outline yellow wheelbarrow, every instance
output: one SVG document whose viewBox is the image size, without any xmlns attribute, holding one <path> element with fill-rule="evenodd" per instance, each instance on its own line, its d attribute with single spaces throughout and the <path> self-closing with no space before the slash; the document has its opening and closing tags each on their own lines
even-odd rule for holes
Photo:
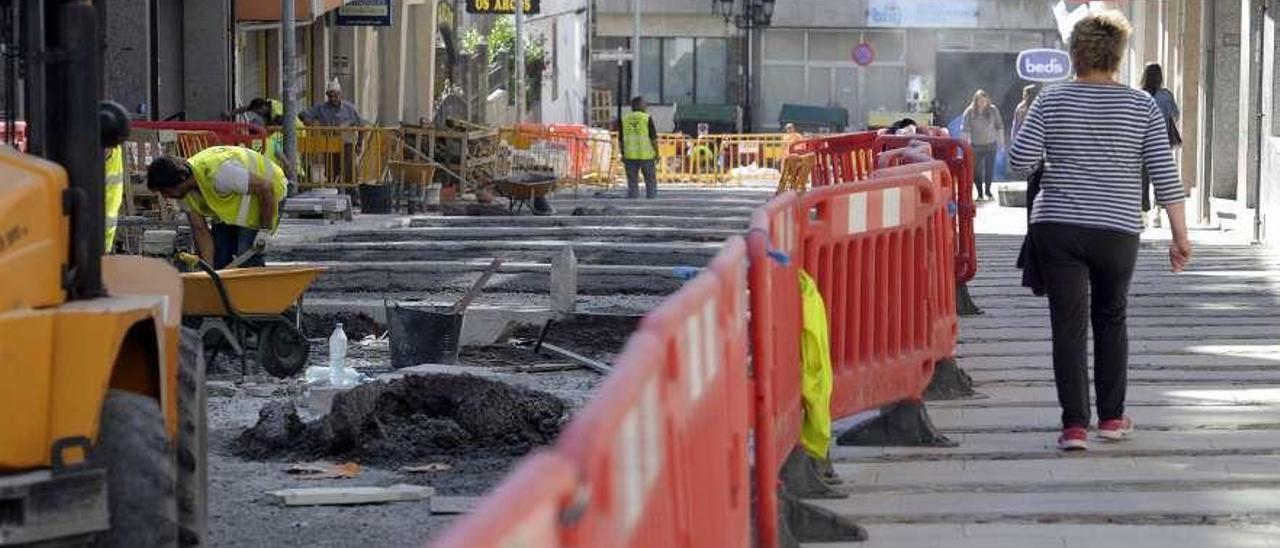
<svg viewBox="0 0 1280 548">
<path fill-rule="evenodd" d="M 210 363 L 223 349 L 229 349 L 241 359 L 242 374 L 247 373 L 246 353 L 251 351 L 256 353 L 257 361 L 266 372 L 278 378 L 290 378 L 305 369 L 309 353 L 309 343 L 300 329 L 302 294 L 325 268 L 304 266 L 272 266 L 216 271 L 193 254 L 179 253 L 178 260 L 201 271 L 182 274 L 184 292 L 183 303 L 183 317 L 185 325 L 197 329 L 205 347 L 206 363 Z M 292 319 L 287 313 L 293 308 Z"/>
</svg>

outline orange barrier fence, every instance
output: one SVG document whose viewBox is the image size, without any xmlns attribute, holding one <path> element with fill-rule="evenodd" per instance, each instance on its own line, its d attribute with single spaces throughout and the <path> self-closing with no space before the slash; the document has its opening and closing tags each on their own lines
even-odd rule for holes
<svg viewBox="0 0 1280 548">
<path fill-rule="evenodd" d="M 751 346 L 753 354 L 753 385 L 755 398 L 754 467 L 753 478 L 757 487 L 756 526 L 767 547 L 778 534 L 778 496 L 773 486 L 785 460 L 799 441 L 804 411 L 801 392 L 801 342 L 798 336 L 802 325 L 802 306 L 799 288 L 800 228 L 797 217 L 799 200 L 796 194 L 788 192 L 774 199 L 754 213 L 747 238 L 748 244 L 751 323 Z"/>
<path fill-rule="evenodd" d="M 578 412 L 553 447 L 525 460 L 476 512 L 449 530 L 439 547 L 526 546 L 530 547 L 779 546 L 779 471 L 799 442 L 803 418 L 801 337 L 803 324 L 799 269 L 813 275 L 827 306 L 834 383 L 832 416 L 845 417 L 899 401 L 918 402 L 931 378 L 936 361 L 952 356 L 958 331 L 954 306 L 954 254 L 949 205 L 956 187 L 946 164 L 937 161 L 884 168 L 857 185 L 831 185 L 800 195 L 786 191 L 755 212 L 747 239 L 731 238 L 704 271 L 646 317 L 590 403 Z"/>
<path fill-rule="evenodd" d="M 873 148 L 878 154 L 907 147 L 912 143 L 925 143 L 929 145 L 934 158 L 946 163 L 955 186 L 956 215 L 952 224 L 957 241 L 956 248 L 956 278 L 958 283 L 965 284 L 977 274 L 977 255 L 974 222 L 976 214 L 973 192 L 974 168 L 972 151 L 969 144 L 962 140 L 943 136 L 892 136 L 884 135 L 876 138 Z"/>
<path fill-rule="evenodd" d="M 746 360 L 746 253 L 741 238 L 733 238 L 701 274 L 645 319 L 599 392 L 562 435 L 556 447 L 579 465 L 590 500 L 577 522 L 568 528 L 568 545 L 588 547 L 713 546 L 746 546 L 749 542 L 750 483 L 748 479 L 747 439 L 749 426 Z"/>
<path fill-rule="evenodd" d="M 198 121 L 188 122 L 172 121 L 168 122 L 160 121 L 135 121 L 131 123 L 131 129 L 186 132 L 210 132 L 217 138 L 213 145 L 230 145 L 250 147 L 259 146 L 267 138 L 267 133 L 262 127 L 246 123 L 235 122 Z"/>
<path fill-rule="evenodd" d="M 510 147 L 502 157 L 496 175 L 500 177 L 523 171 L 539 171 L 553 173 L 562 185 L 572 185 L 575 189 L 579 184 L 611 185 L 614 177 L 614 144 L 608 132 L 587 127 L 580 124 L 520 124 L 513 127 L 502 129 L 500 133 L 503 141 Z"/>
<path fill-rule="evenodd" d="M 955 183 L 954 199 L 957 214 L 952 224 L 957 240 L 956 264 L 955 269 L 957 282 L 964 285 L 977 274 L 976 241 L 974 227 L 976 212 L 972 188 L 974 172 L 972 152 L 968 144 L 959 139 L 948 137 L 944 128 L 925 128 L 927 134 L 909 135 L 889 135 L 885 132 L 866 132 L 807 140 L 791 145 L 792 154 L 814 153 L 817 157 L 811 180 L 813 187 L 867 180 L 876 169 L 922 160 L 911 156 L 911 151 L 891 152 L 909 147 L 913 143 L 928 143 L 933 159 L 945 162 Z"/>
<path fill-rule="evenodd" d="M 499 488 L 490 494 L 479 507 L 462 519 L 435 546 L 439 548 L 472 548 L 479 547 L 528 548 L 562 546 L 562 525 L 566 512 L 575 507 L 574 497 L 577 490 L 576 469 L 564 457 L 545 451 L 525 457 L 517 471 L 508 477 Z"/>
<path fill-rule="evenodd" d="M 862 180 L 869 176 L 874 167 L 873 147 L 875 143 L 876 133 L 870 131 L 805 140 L 791 145 L 790 152 L 794 154 L 815 154 L 816 162 L 812 177 L 812 185 L 815 187 Z"/>
</svg>

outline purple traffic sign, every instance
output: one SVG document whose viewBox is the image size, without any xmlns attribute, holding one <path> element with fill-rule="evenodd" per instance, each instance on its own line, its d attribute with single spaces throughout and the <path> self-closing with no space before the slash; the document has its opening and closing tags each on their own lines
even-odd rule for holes
<svg viewBox="0 0 1280 548">
<path fill-rule="evenodd" d="M 854 47 L 852 54 L 853 61 L 860 66 L 868 66 L 873 62 L 875 54 L 874 50 L 869 43 L 863 42 Z"/>
</svg>

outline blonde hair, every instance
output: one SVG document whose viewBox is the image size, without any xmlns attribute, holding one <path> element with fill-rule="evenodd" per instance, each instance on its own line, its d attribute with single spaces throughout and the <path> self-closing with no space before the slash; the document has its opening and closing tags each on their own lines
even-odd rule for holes
<svg viewBox="0 0 1280 548">
<path fill-rule="evenodd" d="M 1069 49 L 1076 74 L 1081 75 L 1097 72 L 1113 73 L 1118 71 L 1129 38 L 1132 32 L 1132 27 L 1123 14 L 1114 9 L 1090 14 L 1076 24 L 1069 40 Z"/>
</svg>

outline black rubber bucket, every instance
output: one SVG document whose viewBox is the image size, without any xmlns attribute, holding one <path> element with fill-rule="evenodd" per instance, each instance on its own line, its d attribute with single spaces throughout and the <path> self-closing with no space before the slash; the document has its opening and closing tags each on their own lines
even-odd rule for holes
<svg viewBox="0 0 1280 548">
<path fill-rule="evenodd" d="M 391 356 L 391 366 L 396 369 L 424 364 L 456 364 L 458 360 L 460 338 L 463 316 L 447 310 L 432 310 L 420 308 L 401 307 L 390 303 L 386 308 Z"/>
<path fill-rule="evenodd" d="M 358 186 L 361 206 L 361 212 L 367 214 L 387 214 L 391 213 L 391 193 L 389 185 L 378 185 L 362 184 Z"/>
</svg>

